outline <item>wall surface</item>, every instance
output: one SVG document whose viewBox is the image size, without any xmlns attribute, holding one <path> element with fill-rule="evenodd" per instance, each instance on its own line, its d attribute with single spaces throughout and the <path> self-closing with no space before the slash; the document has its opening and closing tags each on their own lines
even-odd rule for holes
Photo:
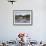
<svg viewBox="0 0 46 46">
<path fill-rule="evenodd" d="M 41 41 L 41 40 L 45 41 L 46 39 L 46 0 L 17 0 L 16 3 L 13 4 L 13 5 L 9 2 L 6 0 L 0 0 L 0 41 L 3 40 L 15 40 L 15 38 L 16 38 L 18 33 L 20 32 L 24 32 L 30 34 L 32 39 L 34 40 Z M 33 25 L 31 26 L 14 26 L 13 23 L 13 10 L 33 10 Z"/>
</svg>

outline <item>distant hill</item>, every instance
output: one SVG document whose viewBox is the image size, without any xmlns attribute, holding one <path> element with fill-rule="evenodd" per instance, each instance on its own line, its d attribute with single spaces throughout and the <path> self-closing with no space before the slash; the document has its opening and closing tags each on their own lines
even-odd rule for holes
<svg viewBox="0 0 46 46">
<path fill-rule="evenodd" d="M 16 19 L 20 18 L 18 17 L 23 17 L 23 20 L 25 18 L 26 19 L 30 19 L 30 14 L 25 14 L 27 15 L 22 16 L 24 15 L 16 15 L 15 18 Z"/>
</svg>

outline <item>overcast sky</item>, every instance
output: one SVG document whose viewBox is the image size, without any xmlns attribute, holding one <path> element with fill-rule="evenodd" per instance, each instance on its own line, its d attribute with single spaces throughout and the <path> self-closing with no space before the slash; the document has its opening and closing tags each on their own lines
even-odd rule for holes
<svg viewBox="0 0 46 46">
<path fill-rule="evenodd" d="M 31 14 L 31 11 L 15 11 L 14 14 L 19 15 L 23 15 L 23 16 L 27 14 Z"/>
</svg>

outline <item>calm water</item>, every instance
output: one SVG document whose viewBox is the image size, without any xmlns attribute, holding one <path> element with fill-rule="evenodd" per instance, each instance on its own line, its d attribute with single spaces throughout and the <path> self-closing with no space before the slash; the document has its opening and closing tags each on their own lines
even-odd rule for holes
<svg viewBox="0 0 46 46">
<path fill-rule="evenodd" d="M 15 20 L 15 23 L 30 23 L 30 20 L 22 19 L 19 19 Z"/>
</svg>

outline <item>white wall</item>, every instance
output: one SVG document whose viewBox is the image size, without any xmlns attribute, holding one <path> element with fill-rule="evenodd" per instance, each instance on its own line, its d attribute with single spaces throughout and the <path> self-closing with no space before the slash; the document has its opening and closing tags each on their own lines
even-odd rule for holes
<svg viewBox="0 0 46 46">
<path fill-rule="evenodd" d="M 16 3 L 13 4 L 13 5 L 9 2 L 6 0 L 0 0 L 0 40 L 9 40 L 13 39 L 13 40 L 18 36 L 16 35 L 20 32 L 26 32 L 30 34 L 31 34 L 31 38 L 34 40 L 39 40 L 37 41 L 44 40 L 42 41 L 46 40 L 46 0 L 17 0 Z M 31 26 L 14 26 L 13 23 L 13 10 L 33 10 L 33 25 Z"/>
</svg>

